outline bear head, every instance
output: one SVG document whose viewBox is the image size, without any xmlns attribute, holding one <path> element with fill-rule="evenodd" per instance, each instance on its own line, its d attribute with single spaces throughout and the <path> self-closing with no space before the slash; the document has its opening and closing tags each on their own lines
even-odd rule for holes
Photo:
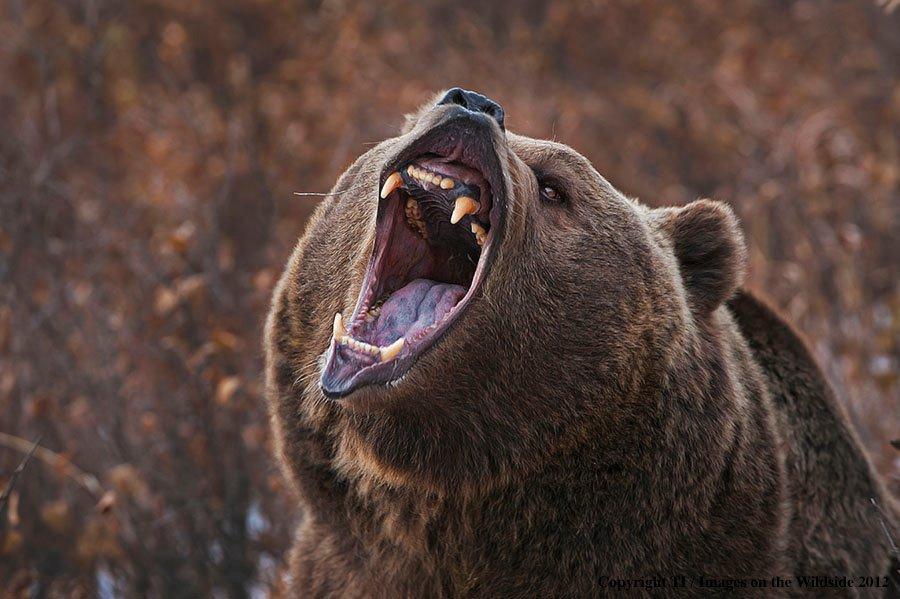
<svg viewBox="0 0 900 599">
<path fill-rule="evenodd" d="M 532 472 L 557 454 L 591 439 L 611 452 L 624 451 L 647 430 L 638 421 L 654 417 L 647 390 L 664 384 L 694 335 L 712 325 L 718 308 L 741 283 L 744 258 L 743 242 L 733 212 L 724 204 L 703 200 L 678 208 L 651 209 L 618 193 L 577 151 L 557 142 L 527 138 L 505 130 L 502 109 L 482 96 L 456 89 L 440 95 L 408 119 L 401 133 L 367 151 L 344 173 L 308 225 L 277 288 L 267 328 L 270 397 L 283 456 L 300 470 L 298 459 L 286 447 L 315 442 L 306 452 L 346 475 L 397 488 L 414 488 L 436 493 L 477 492 Z"/>
</svg>

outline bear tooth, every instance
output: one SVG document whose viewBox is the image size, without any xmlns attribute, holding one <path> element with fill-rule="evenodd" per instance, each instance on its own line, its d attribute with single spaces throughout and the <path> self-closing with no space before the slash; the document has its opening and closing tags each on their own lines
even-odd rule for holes
<svg viewBox="0 0 900 599">
<path fill-rule="evenodd" d="M 402 178 L 399 172 L 393 172 L 386 180 L 381 190 L 380 195 L 382 199 L 386 198 L 396 189 L 402 185 Z"/>
<path fill-rule="evenodd" d="M 387 346 L 381 347 L 380 350 L 381 360 L 384 362 L 388 361 L 394 358 L 399 354 L 403 347 L 405 340 L 402 336 L 394 342 Z"/>
<path fill-rule="evenodd" d="M 476 236 L 476 240 L 479 246 L 483 246 L 484 244 L 486 232 L 484 228 L 479 224 L 474 222 L 470 224 L 472 233 Z"/>
<path fill-rule="evenodd" d="M 333 325 L 333 337 L 338 340 L 344 337 L 346 333 L 343 323 L 341 311 L 335 314 Z"/>
<path fill-rule="evenodd" d="M 477 212 L 479 208 L 479 204 L 474 200 L 467 196 L 461 196 L 455 200 L 455 206 L 450 219 L 451 224 L 456 224 L 465 216 L 469 214 L 473 214 Z"/>
<path fill-rule="evenodd" d="M 454 187 L 455 183 L 452 179 L 448 178 L 443 178 L 440 182 L 440 186 L 441 188 L 446 190 L 451 189 Z"/>
</svg>

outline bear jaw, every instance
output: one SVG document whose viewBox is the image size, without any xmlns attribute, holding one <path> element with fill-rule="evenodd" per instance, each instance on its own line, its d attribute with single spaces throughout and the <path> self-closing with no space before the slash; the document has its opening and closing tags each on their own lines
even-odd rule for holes
<svg viewBox="0 0 900 599">
<path fill-rule="evenodd" d="M 320 387 L 325 396 L 337 400 L 369 385 L 393 386 L 399 384 L 418 358 L 438 343 L 468 307 L 481 288 L 496 254 L 497 240 L 504 224 L 507 174 L 501 167 L 498 153 L 506 150 L 505 137 L 490 120 L 450 110 L 444 119 L 384 165 L 379 181 L 374 244 L 355 307 L 348 319 L 341 310 L 334 317 L 331 340 L 323 358 Z"/>
</svg>

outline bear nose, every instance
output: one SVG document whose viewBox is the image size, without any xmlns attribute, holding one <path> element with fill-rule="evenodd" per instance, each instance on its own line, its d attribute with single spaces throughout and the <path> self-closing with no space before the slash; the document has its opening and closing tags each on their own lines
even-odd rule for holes
<svg viewBox="0 0 900 599">
<path fill-rule="evenodd" d="M 448 91 L 445 95 L 438 103 L 438 105 L 455 104 L 474 112 L 478 112 L 486 114 L 494 118 L 502 130 L 505 130 L 504 121 L 504 110 L 499 104 L 487 97 L 479 93 L 455 87 Z"/>
</svg>

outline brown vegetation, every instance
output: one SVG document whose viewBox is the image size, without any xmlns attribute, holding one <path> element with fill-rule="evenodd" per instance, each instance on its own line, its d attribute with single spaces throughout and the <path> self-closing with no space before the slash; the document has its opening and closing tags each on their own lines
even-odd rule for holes
<svg viewBox="0 0 900 599">
<path fill-rule="evenodd" d="M 751 252 L 750 277 L 802 330 L 837 388 L 880 471 L 898 486 L 898 453 L 888 443 L 900 434 L 900 13 L 891 3 L 831 2 L 552 3 L 538 2 L 371 3 L 258 1 L 5 1 L 0 4 L 0 373 L 0 432 L 22 439 L 0 438 L 0 491 L 37 437 L 46 451 L 36 451 L 9 497 L 0 527 L 0 588 L 13 594 L 86 595 L 111 585 L 125 595 L 239 595 L 272 587 L 288 539 L 290 503 L 272 459 L 261 392 L 260 330 L 272 285 L 316 200 L 293 191 L 326 191 L 338 173 L 371 143 L 394 133 L 406 112 L 438 88 L 459 85 L 484 92 L 504 104 L 509 129 L 564 141 L 586 154 L 615 186 L 651 205 L 679 204 L 705 195 L 730 202 L 742 220 Z"/>
</svg>

